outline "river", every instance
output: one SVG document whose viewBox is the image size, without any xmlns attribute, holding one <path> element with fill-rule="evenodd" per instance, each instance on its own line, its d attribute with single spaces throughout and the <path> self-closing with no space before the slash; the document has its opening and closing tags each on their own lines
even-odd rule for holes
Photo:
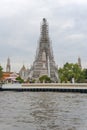
<svg viewBox="0 0 87 130">
<path fill-rule="evenodd" d="M 16 92 L 2 91 L 4 92 L 0 92 L 0 130 L 87 130 L 87 94 L 73 93 L 67 93 L 49 92 Z"/>
</svg>

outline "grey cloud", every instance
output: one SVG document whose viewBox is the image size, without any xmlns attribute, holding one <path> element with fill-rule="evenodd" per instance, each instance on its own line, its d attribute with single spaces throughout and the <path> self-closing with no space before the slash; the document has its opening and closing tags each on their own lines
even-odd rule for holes
<svg viewBox="0 0 87 130">
<path fill-rule="evenodd" d="M 86 11 L 87 13 L 86 3 L 82 5 L 78 3 L 74 1 L 75 2 L 71 4 L 71 3 L 67 1 L 63 5 L 63 0 L 62 0 L 61 4 L 59 1 L 53 0 L 49 1 L 49 0 L 46 1 L 40 0 L 39 1 L 38 3 L 33 0 L 30 2 L 27 0 L 26 1 L 22 0 L 23 1 L 18 2 L 15 0 L 13 0 L 13 3 L 9 0 L 7 5 L 6 0 L 4 0 L 3 5 L 5 4 L 5 6 L 9 7 L 9 11 L 4 10 L 0 15 L 0 52 L 1 60 L 6 59 L 8 56 L 12 58 L 12 60 L 15 60 L 15 64 L 14 66 L 18 64 L 19 63 L 21 67 L 22 62 L 19 62 L 25 60 L 25 62 L 31 64 L 33 61 L 35 56 L 37 45 L 39 40 L 40 32 L 40 26 L 42 18 L 45 17 L 47 18 L 49 26 L 49 30 L 51 41 L 52 39 L 52 43 L 55 59 L 57 64 L 62 65 L 65 61 L 69 61 L 76 62 L 78 56 L 82 56 L 80 57 L 82 58 L 84 63 L 86 63 L 86 53 L 87 43 L 86 45 L 87 39 L 86 37 L 87 33 L 87 27 L 86 29 L 87 22 Z M 19 60 L 16 61 L 17 57 Z M 82 1 L 80 0 L 80 3 L 82 3 Z"/>
</svg>

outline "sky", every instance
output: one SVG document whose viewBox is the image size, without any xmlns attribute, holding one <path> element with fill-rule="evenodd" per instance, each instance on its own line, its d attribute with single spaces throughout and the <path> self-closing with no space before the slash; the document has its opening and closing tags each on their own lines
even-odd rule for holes
<svg viewBox="0 0 87 130">
<path fill-rule="evenodd" d="M 79 57 L 81 58 L 82 66 L 83 68 L 87 68 L 87 55 L 86 57 L 87 49 L 87 0 L 0 0 L 0 62 L 5 72 L 6 68 L 7 59 L 8 57 L 10 58 L 11 66 L 11 70 L 15 72 L 18 72 L 24 64 L 26 68 L 30 68 L 33 63 L 35 59 L 36 52 L 36 48 L 37 48 L 40 36 L 40 29 L 41 23 L 43 18 L 46 18 L 49 26 L 49 35 L 50 39 L 52 42 L 53 52 L 55 61 L 58 66 L 61 67 L 67 62 L 72 63 L 77 63 Z"/>
</svg>

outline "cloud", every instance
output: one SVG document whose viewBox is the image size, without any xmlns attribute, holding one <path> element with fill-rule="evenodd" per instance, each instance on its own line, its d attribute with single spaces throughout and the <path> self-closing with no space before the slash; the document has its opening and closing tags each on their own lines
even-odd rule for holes
<svg viewBox="0 0 87 130">
<path fill-rule="evenodd" d="M 79 40 L 83 40 L 86 36 L 83 34 L 72 34 L 68 36 L 67 35 L 67 39 L 72 40 L 76 40 L 74 41 Z"/>
<path fill-rule="evenodd" d="M 46 17 L 48 21 L 49 27 L 49 34 L 50 38 L 52 41 L 53 50 L 56 63 L 60 65 L 64 63 L 65 61 L 69 61 L 76 62 L 78 56 L 81 56 L 86 67 L 86 54 L 85 56 L 87 45 L 87 37 L 86 39 L 87 33 L 87 26 L 86 28 L 87 22 L 87 18 L 86 14 L 87 10 L 87 1 L 85 0 L 37 0 L 31 0 L 33 1 L 25 0 L 1 0 L 0 3 L 0 57 L 1 55 L 0 60 L 3 65 L 6 64 L 6 60 L 8 57 L 8 55 L 11 59 L 13 68 L 11 69 L 19 71 L 18 70 L 17 66 L 22 66 L 24 60 L 25 64 L 32 64 L 33 60 L 34 61 L 37 45 L 39 41 L 40 33 L 40 28 L 41 22 L 43 17 Z"/>
</svg>

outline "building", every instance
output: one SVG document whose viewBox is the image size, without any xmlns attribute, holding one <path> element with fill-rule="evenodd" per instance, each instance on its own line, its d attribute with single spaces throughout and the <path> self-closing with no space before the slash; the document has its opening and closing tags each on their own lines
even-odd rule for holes
<svg viewBox="0 0 87 130">
<path fill-rule="evenodd" d="M 26 69 L 24 65 L 23 65 L 19 72 L 19 76 L 24 80 L 26 79 Z"/>
<path fill-rule="evenodd" d="M 38 46 L 36 53 L 35 61 L 33 63 L 32 68 L 31 66 L 29 77 L 36 80 L 38 82 L 39 77 L 44 76 L 42 75 L 47 75 L 52 81 L 53 82 L 59 82 L 58 73 L 58 69 L 56 64 L 55 63 L 53 53 L 52 47 L 49 36 L 48 25 L 47 21 L 44 17 L 42 23 L 41 28 L 41 32 L 39 41 Z"/>
<path fill-rule="evenodd" d="M 17 73 L 13 72 L 3 72 L 3 76 L 2 80 L 6 83 L 14 83 L 19 82 L 15 79 L 19 76 Z"/>
<path fill-rule="evenodd" d="M 25 69 L 27 68 L 23 65 L 19 72 L 19 76 L 25 81 L 29 80 L 28 79 L 29 73 L 30 73 L 29 69 Z"/>
<path fill-rule="evenodd" d="M 78 64 L 81 69 L 82 67 L 81 62 L 81 58 L 79 56 L 78 59 Z"/>
<path fill-rule="evenodd" d="M 3 77 L 2 78 L 3 82 L 8 83 L 16 83 L 17 82 L 16 78 L 20 75 L 19 74 L 11 71 L 10 58 L 7 59 L 6 72 L 3 72 Z"/>
<path fill-rule="evenodd" d="M 8 57 L 7 61 L 6 70 L 6 72 L 11 72 L 11 70 L 10 59 Z"/>
</svg>

